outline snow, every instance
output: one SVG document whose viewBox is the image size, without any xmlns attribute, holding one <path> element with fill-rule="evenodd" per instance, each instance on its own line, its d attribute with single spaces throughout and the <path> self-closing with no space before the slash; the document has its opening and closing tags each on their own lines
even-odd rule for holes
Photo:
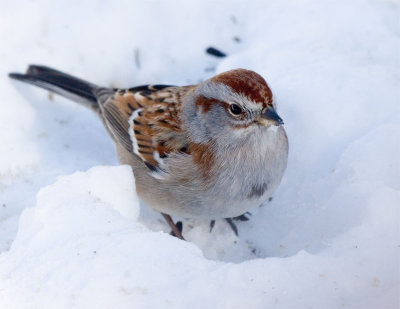
<svg viewBox="0 0 400 309">
<path fill-rule="evenodd" d="M 400 104 L 400 26 L 399 21 L 400 5 L 397 1 L 359 0 L 245 1 L 216 2 L 116 1 L 38 1 L 3 1 L 0 22 L 0 252 L 0 308 L 209 308 L 398 308 L 400 291 Z M 237 223 L 240 235 L 236 237 L 224 221 L 218 221 L 210 234 L 208 221 L 184 220 L 185 243 L 171 236 L 161 216 L 138 202 L 134 189 L 134 178 L 127 166 L 119 166 L 112 143 L 97 116 L 81 106 L 32 87 L 10 81 L 6 75 L 10 71 L 23 71 L 29 63 L 47 64 L 102 85 L 129 87 L 146 83 L 188 84 L 198 82 L 225 70 L 241 67 L 255 70 L 266 78 L 272 89 L 288 134 L 290 145 L 289 164 L 282 183 L 271 202 L 251 211 L 250 221 Z M 229 56 L 220 60 L 203 52 L 210 45 L 220 49 Z"/>
</svg>

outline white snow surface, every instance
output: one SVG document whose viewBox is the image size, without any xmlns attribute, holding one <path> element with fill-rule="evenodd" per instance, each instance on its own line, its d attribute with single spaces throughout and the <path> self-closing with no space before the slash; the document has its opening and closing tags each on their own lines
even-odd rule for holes
<svg viewBox="0 0 400 309">
<path fill-rule="evenodd" d="M 0 308 L 399 308 L 400 302 L 400 6 L 399 1 L 365 0 L 197 1 L 37 1 L 2 1 L 0 20 Z M 134 178 L 128 166 L 118 166 L 113 144 L 95 114 L 79 105 L 36 88 L 9 80 L 6 73 L 25 70 L 30 63 L 52 66 L 104 86 L 129 87 L 147 83 L 186 84 L 195 83 L 227 70 L 240 67 L 255 70 L 266 78 L 272 89 L 288 134 L 290 145 L 289 164 L 283 180 L 272 201 L 252 210 L 249 222 L 237 222 L 240 235 L 236 237 L 224 221 L 218 221 L 211 233 L 207 221 L 173 218 L 183 221 L 186 242 L 172 237 L 160 215 L 139 202 L 135 192 Z M 204 53 L 209 45 L 227 52 L 227 58 L 216 58 Z"/>
</svg>

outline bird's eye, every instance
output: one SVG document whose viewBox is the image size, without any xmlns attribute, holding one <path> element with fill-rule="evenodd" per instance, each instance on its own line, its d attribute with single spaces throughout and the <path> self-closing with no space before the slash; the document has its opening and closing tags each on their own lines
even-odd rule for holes
<svg viewBox="0 0 400 309">
<path fill-rule="evenodd" d="M 236 115 L 240 115 L 242 113 L 242 109 L 239 105 L 233 104 L 231 104 L 229 108 L 232 114 Z"/>
</svg>

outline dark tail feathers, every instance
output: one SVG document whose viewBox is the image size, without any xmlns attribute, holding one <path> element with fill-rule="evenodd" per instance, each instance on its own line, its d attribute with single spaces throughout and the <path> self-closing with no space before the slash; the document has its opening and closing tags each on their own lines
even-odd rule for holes
<svg viewBox="0 0 400 309">
<path fill-rule="evenodd" d="M 98 109 L 97 99 L 94 94 L 93 91 L 100 87 L 88 82 L 48 67 L 35 65 L 30 65 L 26 73 L 27 74 L 10 73 L 8 77 L 21 81 L 32 84 L 68 98 L 72 100 L 83 104 L 94 109 Z"/>
</svg>

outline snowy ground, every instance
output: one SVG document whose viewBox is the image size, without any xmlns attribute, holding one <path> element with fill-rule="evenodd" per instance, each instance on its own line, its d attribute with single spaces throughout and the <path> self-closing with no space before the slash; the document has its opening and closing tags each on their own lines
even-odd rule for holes
<svg viewBox="0 0 400 309">
<path fill-rule="evenodd" d="M 180 1 L 58 1 L 3 1 L 0 13 L 0 302 L 0 308 L 347 308 L 398 308 L 400 304 L 400 230 L 400 3 L 396 1 L 324 1 L 310 0 L 198 2 Z M 206 221 L 184 220 L 186 243 L 168 235 L 168 229 L 159 215 L 143 205 L 139 206 L 134 190 L 134 179 L 127 166 L 118 166 L 113 146 L 99 120 L 89 110 L 61 98 L 9 80 L 6 75 L 9 71 L 23 71 L 29 63 L 44 64 L 58 68 L 100 84 L 125 87 L 148 83 L 188 84 L 200 81 L 225 70 L 241 67 L 255 70 L 267 79 L 275 95 L 290 141 L 289 165 L 282 183 L 271 202 L 254 210 L 250 221 L 238 223 L 240 238 L 236 237 L 223 222 L 218 222 L 211 234 Z M 228 58 L 218 59 L 203 52 L 209 46 L 215 46 L 228 54 Z"/>
</svg>

